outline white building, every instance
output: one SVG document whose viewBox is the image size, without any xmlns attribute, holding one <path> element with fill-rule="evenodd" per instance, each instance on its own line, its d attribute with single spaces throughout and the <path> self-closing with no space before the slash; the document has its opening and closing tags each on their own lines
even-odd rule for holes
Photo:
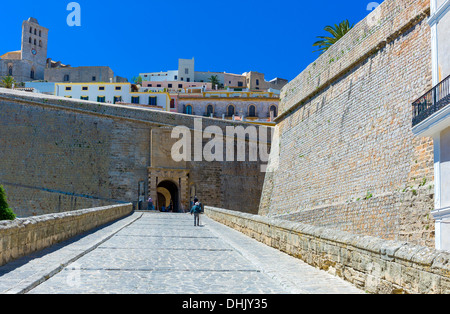
<svg viewBox="0 0 450 314">
<path fill-rule="evenodd" d="M 140 75 L 143 81 L 157 82 L 174 81 L 178 81 L 178 70 L 173 70 L 175 71 L 159 72 L 141 73 Z"/>
<path fill-rule="evenodd" d="M 212 90 L 221 87 L 239 89 L 243 89 L 248 88 L 252 90 L 263 90 L 272 89 L 281 90 L 289 81 L 280 78 L 276 78 L 267 82 L 263 73 L 252 71 L 241 74 L 235 74 L 223 72 L 195 71 L 195 59 L 178 59 L 178 70 L 159 72 L 139 73 L 144 85 L 149 87 L 148 82 L 165 82 L 208 83 L 213 75 L 217 82 L 217 86 L 212 86 Z"/>
<path fill-rule="evenodd" d="M 175 82 L 173 81 L 195 82 L 195 62 L 194 58 L 190 59 L 178 59 L 178 70 L 172 70 L 163 72 L 159 72 L 139 73 L 143 81 L 159 82 L 170 81 Z"/>
<path fill-rule="evenodd" d="M 450 52 L 450 0 L 431 0 L 431 15 L 429 19 L 429 23 L 431 27 L 432 51 L 432 67 L 433 89 L 413 103 L 413 133 L 417 136 L 433 138 L 434 146 L 434 166 L 435 188 L 435 209 L 432 214 L 436 222 L 435 228 L 436 248 L 444 250 L 450 250 Z"/>
<path fill-rule="evenodd" d="M 83 100 L 115 104 L 119 103 L 126 104 L 151 106 L 156 109 L 170 111 L 170 103 L 171 99 L 169 94 L 165 92 L 133 92 L 130 83 L 57 83 L 55 86 L 55 95 L 58 96 Z"/>
</svg>

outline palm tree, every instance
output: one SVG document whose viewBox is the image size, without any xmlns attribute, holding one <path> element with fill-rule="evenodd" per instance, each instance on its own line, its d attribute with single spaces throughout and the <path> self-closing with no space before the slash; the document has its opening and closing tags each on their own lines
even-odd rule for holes
<svg viewBox="0 0 450 314">
<path fill-rule="evenodd" d="M 322 55 L 325 51 L 326 51 L 335 43 L 354 27 L 354 25 L 350 25 L 349 21 L 345 20 L 339 24 L 335 24 L 334 26 L 327 26 L 323 29 L 331 34 L 331 36 L 330 37 L 324 36 L 318 36 L 316 37 L 321 39 L 312 45 L 321 48 L 313 52 L 321 52 Z"/>
<path fill-rule="evenodd" d="M 217 75 L 215 75 L 211 76 L 209 79 L 208 77 L 208 80 L 212 85 L 213 90 L 215 86 L 220 84 L 219 80 Z"/>
<path fill-rule="evenodd" d="M 142 77 L 140 76 L 136 77 L 134 77 L 132 78 L 132 82 L 137 85 L 142 85 Z"/>
<path fill-rule="evenodd" d="M 13 77 L 8 75 L 8 76 L 3 77 L 1 81 L 1 85 L 6 88 L 11 89 L 13 85 L 14 83 L 15 85 L 15 81 Z"/>
</svg>

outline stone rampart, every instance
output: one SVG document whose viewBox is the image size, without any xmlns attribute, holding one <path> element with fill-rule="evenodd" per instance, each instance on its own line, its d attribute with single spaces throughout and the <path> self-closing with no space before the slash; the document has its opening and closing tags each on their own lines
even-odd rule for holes
<svg viewBox="0 0 450 314">
<path fill-rule="evenodd" d="M 344 37 L 321 56 L 283 89 L 277 127 L 279 134 L 279 153 L 272 149 L 273 172 L 266 175 L 259 213 L 268 216 L 280 216 L 297 221 L 335 228 L 357 234 L 371 235 L 392 240 L 407 240 L 421 245 L 434 246 L 434 223 L 429 214 L 433 207 L 433 144 L 431 139 L 414 138 L 411 129 L 412 114 L 411 103 L 431 88 L 431 49 L 430 28 L 427 22 L 430 10 L 428 0 L 386 0 L 365 19 L 360 22 Z M 408 217 L 404 212 L 415 213 Z"/>
<path fill-rule="evenodd" d="M 0 184 L 4 185 L 9 204 L 19 217 L 23 217 L 131 202 L 137 203 L 140 198 L 146 200 L 149 196 L 156 197 L 154 183 L 163 178 L 149 177 L 149 169 L 175 169 L 186 172 L 189 176 L 169 178 L 181 189 L 181 200 L 185 210 L 189 205 L 189 197 L 198 196 L 204 204 L 238 210 L 241 206 L 242 199 L 246 200 L 247 207 L 252 213 L 257 213 L 265 174 L 261 170 L 261 160 L 251 161 L 247 148 L 244 161 L 208 161 L 204 158 L 198 159 L 194 134 L 200 119 L 202 132 L 210 126 L 226 134 L 227 127 L 241 127 L 248 128 L 249 124 L 233 121 L 226 121 L 122 105 L 103 104 L 94 102 L 0 89 Z M 172 130 L 178 126 L 185 126 L 191 134 L 191 160 L 177 162 L 172 158 L 171 149 L 179 139 L 171 137 Z M 200 150 L 210 142 L 211 138 L 202 137 L 200 144 Z M 259 127 L 269 135 L 270 127 Z M 224 147 L 223 154 L 228 153 Z"/>
<path fill-rule="evenodd" d="M 96 208 L 86 209 L 69 212 L 51 214 L 26 218 L 20 218 L 13 221 L 4 221 L 0 222 L 0 266 L 19 258 L 48 247 L 113 221 L 124 217 L 132 213 L 133 208 L 132 204 L 123 204 Z"/>
<path fill-rule="evenodd" d="M 206 207 L 205 212 L 208 216 L 218 222 L 235 229 L 265 244 L 298 258 L 315 267 L 328 272 L 350 282 L 359 288 L 370 293 L 383 294 L 443 294 L 450 293 L 450 253 L 436 250 L 430 248 L 397 241 L 385 240 L 369 236 L 360 236 L 337 230 L 254 215 L 210 207 Z"/>
</svg>

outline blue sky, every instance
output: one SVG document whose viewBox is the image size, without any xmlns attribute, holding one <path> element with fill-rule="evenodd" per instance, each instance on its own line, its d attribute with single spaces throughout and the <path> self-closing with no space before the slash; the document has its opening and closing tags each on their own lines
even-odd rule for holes
<svg viewBox="0 0 450 314">
<path fill-rule="evenodd" d="M 77 0 L 81 7 L 81 27 L 68 27 L 66 20 L 69 13 L 66 9 L 71 0 L 21 0 L 2 3 L 0 13 L 3 27 L 0 28 L 0 55 L 9 51 L 20 50 L 21 22 L 31 16 L 36 17 L 41 25 L 50 29 L 49 38 L 48 57 L 73 66 L 110 66 L 117 75 L 130 78 L 144 72 L 175 70 L 178 66 L 178 58 L 195 58 L 197 71 L 213 71 L 235 73 L 254 71 L 265 73 L 267 80 L 277 77 L 291 80 L 319 56 L 312 45 L 316 40 L 316 36 L 325 35 L 323 29 L 326 25 L 338 23 L 345 19 L 355 24 L 370 13 L 366 8 L 371 1 L 361 0 L 338 1 L 262 0 L 230 0 L 226 1 L 202 0 L 126 1 L 108 0 Z"/>
</svg>

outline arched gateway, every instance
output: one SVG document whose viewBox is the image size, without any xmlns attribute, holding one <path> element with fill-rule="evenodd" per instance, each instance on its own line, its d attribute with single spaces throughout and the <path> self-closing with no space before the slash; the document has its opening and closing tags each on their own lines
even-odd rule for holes
<svg viewBox="0 0 450 314">
<path fill-rule="evenodd" d="M 189 170 L 181 169 L 148 168 L 148 180 L 149 194 L 156 203 L 155 205 L 156 209 L 161 210 L 163 206 L 166 208 L 170 205 L 172 205 L 172 212 L 183 212 L 189 209 Z"/>
<path fill-rule="evenodd" d="M 170 210 L 174 212 L 179 212 L 180 207 L 179 200 L 179 190 L 177 184 L 172 181 L 166 180 L 158 184 L 157 189 L 158 198 L 157 199 L 157 207 L 160 211 L 164 205 L 166 209 L 170 207 Z"/>
</svg>

